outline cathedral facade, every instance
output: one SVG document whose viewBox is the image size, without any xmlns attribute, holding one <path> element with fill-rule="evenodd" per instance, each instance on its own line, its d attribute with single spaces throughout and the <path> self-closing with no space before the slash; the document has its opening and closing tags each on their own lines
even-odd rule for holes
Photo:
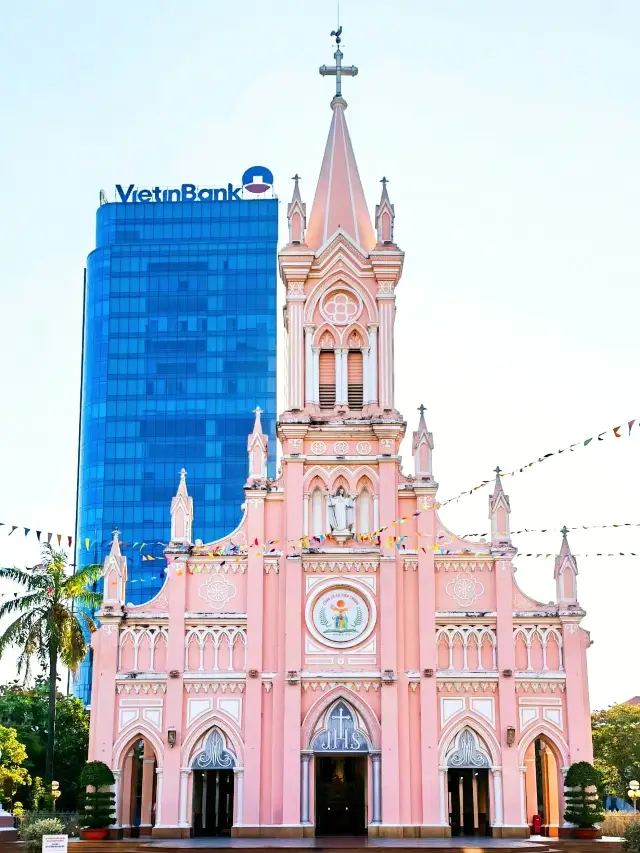
<svg viewBox="0 0 640 853">
<path fill-rule="evenodd" d="M 325 833 L 401 837 L 462 835 L 527 836 L 534 815 L 539 814 L 546 834 L 562 832 L 563 775 L 572 762 L 592 759 L 586 664 L 589 635 L 582 627 L 576 585 L 577 567 L 565 535 L 555 564 L 556 602 L 544 604 L 529 598 L 517 585 L 509 526 L 510 506 L 498 473 L 489 504 L 490 540 L 464 541 L 440 522 L 432 459 L 434 443 L 422 410 L 412 438 L 413 473 L 403 473 L 399 451 L 407 427 L 394 401 L 394 322 L 404 256 L 394 238 L 395 213 L 385 182 L 373 219 L 369 215 L 345 118 L 346 104 L 338 88 L 316 194 L 308 217 L 296 179 L 288 210 L 289 240 L 278 256 L 286 296 L 287 404 L 276 428 L 282 455 L 278 478 L 267 478 L 268 449 L 258 410 L 248 444 L 248 471 L 241 524 L 223 540 L 204 542 L 192 538 L 194 509 L 183 470 L 173 502 L 165 584 L 155 599 L 138 606 L 127 605 L 127 567 L 116 533 L 105 567 L 101 626 L 94 636 L 90 758 L 106 762 L 116 774 L 117 833 L 177 837 L 193 835 L 306 836 Z"/>
</svg>

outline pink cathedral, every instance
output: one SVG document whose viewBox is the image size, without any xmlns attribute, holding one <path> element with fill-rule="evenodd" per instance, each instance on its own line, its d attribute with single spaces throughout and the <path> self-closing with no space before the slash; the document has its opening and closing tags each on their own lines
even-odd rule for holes
<svg viewBox="0 0 640 853">
<path fill-rule="evenodd" d="M 358 72 L 342 66 L 339 45 L 335 67 L 320 70 L 337 77 L 331 124 L 310 216 L 296 181 L 288 209 L 289 241 L 279 253 L 280 274 L 286 292 L 287 404 L 277 426 L 282 468 L 274 481 L 267 477 L 268 449 L 258 410 L 247 447 L 248 468 L 241 524 L 223 540 L 205 543 L 192 537 L 194 509 L 183 470 L 172 505 L 165 585 L 154 599 L 140 606 L 126 605 L 127 561 L 121 554 L 117 532 L 104 566 L 104 593 L 99 630 L 94 634 L 90 758 L 105 761 L 116 775 L 117 835 L 172 837 L 211 835 L 304 837 L 323 834 L 416 837 L 459 835 L 528 836 L 534 814 L 540 815 L 545 835 L 559 835 L 563 827 L 563 775 L 572 762 L 592 759 L 586 663 L 589 641 L 577 595 L 577 567 L 565 534 L 555 563 L 556 603 L 543 604 L 527 596 L 516 583 L 509 524 L 510 504 L 498 474 L 489 503 L 490 541 L 469 542 L 450 531 L 440 521 L 432 462 L 434 443 L 422 410 L 412 438 L 413 474 L 403 473 L 399 449 L 407 427 L 394 402 L 394 322 L 404 256 L 394 239 L 395 212 L 385 181 L 372 224 L 346 123 L 339 78 Z"/>
</svg>

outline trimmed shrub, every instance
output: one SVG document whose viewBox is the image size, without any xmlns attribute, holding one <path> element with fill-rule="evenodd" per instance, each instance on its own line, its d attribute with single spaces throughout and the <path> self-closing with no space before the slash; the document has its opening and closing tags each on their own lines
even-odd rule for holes
<svg viewBox="0 0 640 853">
<path fill-rule="evenodd" d="M 640 820 L 634 820 L 629 822 L 622 836 L 623 840 L 623 850 L 627 853 L 640 853 Z"/>
<path fill-rule="evenodd" d="M 115 779 L 111 770 L 106 764 L 100 761 L 92 761 L 86 763 L 82 769 L 79 776 L 79 785 L 84 787 L 89 786 L 98 788 L 115 784 Z"/>
<path fill-rule="evenodd" d="M 590 828 L 600 823 L 604 815 L 599 798 L 598 790 L 601 785 L 601 775 L 589 762 L 577 762 L 569 768 L 565 781 L 565 795 L 566 807 L 564 819 L 580 828 Z"/>
<path fill-rule="evenodd" d="M 82 828 L 89 829 L 104 829 L 115 823 L 115 796 L 112 792 L 102 791 L 90 791 L 80 796 L 81 811 L 79 816 L 79 820 Z"/>
<path fill-rule="evenodd" d="M 51 835 L 62 834 L 64 828 L 62 822 L 56 818 L 46 818 L 31 822 L 22 829 L 21 834 L 21 839 L 28 842 L 28 848 L 31 850 L 39 850 L 42 846 L 42 837 L 45 835 Z"/>
</svg>

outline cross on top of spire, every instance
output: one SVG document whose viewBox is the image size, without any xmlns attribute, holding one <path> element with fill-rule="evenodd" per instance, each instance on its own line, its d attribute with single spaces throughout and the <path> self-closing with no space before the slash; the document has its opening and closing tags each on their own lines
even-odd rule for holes
<svg viewBox="0 0 640 853">
<path fill-rule="evenodd" d="M 502 472 L 502 470 L 498 464 L 494 470 L 497 478 L 499 478 Z"/>
<path fill-rule="evenodd" d="M 337 30 L 331 32 L 331 36 L 334 36 L 336 40 L 336 50 L 334 54 L 335 66 L 322 65 L 319 69 L 320 76 L 336 76 L 336 89 L 335 98 L 342 98 L 341 81 L 343 76 L 350 76 L 355 77 L 358 73 L 358 68 L 355 66 L 342 66 L 343 53 L 340 48 L 341 37 L 342 33 L 342 26 L 339 26 Z"/>
<path fill-rule="evenodd" d="M 426 412 L 426 408 L 422 403 L 418 408 L 420 415 L 422 418 L 424 415 L 425 410 Z M 385 180 L 387 179 L 382 179 Z"/>
<path fill-rule="evenodd" d="M 564 537 L 566 537 L 569 531 L 569 529 L 564 525 L 560 532 L 561 532 Z"/>
</svg>

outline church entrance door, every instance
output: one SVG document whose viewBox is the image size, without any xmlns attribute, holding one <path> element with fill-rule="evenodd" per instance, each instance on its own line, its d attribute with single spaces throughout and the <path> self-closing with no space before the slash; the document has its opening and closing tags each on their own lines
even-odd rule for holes
<svg viewBox="0 0 640 853">
<path fill-rule="evenodd" d="M 195 771 L 193 800 L 194 806 L 194 834 L 198 836 L 230 836 L 233 822 L 233 811 L 234 775 L 233 770 L 205 770 L 207 771 Z"/>
<path fill-rule="evenodd" d="M 490 835 L 489 792 L 488 769 L 479 769 L 461 768 L 448 770 L 448 785 L 449 819 L 453 836 Z"/>
<path fill-rule="evenodd" d="M 323 756 L 315 754 L 315 822 L 317 835 L 358 835 L 365 834 L 366 821 L 365 814 L 365 797 L 367 756 Z"/>
</svg>

